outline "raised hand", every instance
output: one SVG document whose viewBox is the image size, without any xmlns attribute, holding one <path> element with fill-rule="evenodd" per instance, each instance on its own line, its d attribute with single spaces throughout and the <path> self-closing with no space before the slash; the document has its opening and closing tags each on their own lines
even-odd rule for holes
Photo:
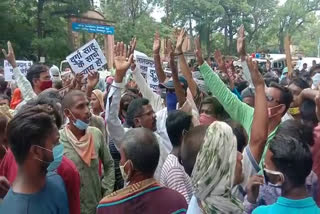
<svg viewBox="0 0 320 214">
<path fill-rule="evenodd" d="M 239 55 L 243 57 L 244 56 L 246 56 L 245 43 L 245 36 L 244 31 L 245 33 L 244 27 L 245 26 L 241 25 L 238 32 L 237 47 L 237 51 Z"/>
<path fill-rule="evenodd" d="M 227 73 L 227 69 L 225 63 L 225 62 L 220 51 L 218 50 L 216 50 L 214 54 L 214 57 L 218 65 L 219 69 L 223 72 Z"/>
<path fill-rule="evenodd" d="M 89 72 L 87 79 L 87 87 L 89 88 L 93 88 L 98 84 L 99 80 L 99 72 Z"/>
<path fill-rule="evenodd" d="M 159 32 L 156 32 L 154 38 L 153 49 L 153 53 L 155 54 L 159 54 L 161 45 L 161 41 L 160 37 Z"/>
<path fill-rule="evenodd" d="M 173 47 L 172 42 L 169 38 L 166 44 L 166 48 L 167 52 L 171 58 L 172 55 L 173 57 L 174 55 L 174 51 Z"/>
<path fill-rule="evenodd" d="M 253 83 L 255 87 L 259 86 L 264 85 L 264 81 L 262 76 L 260 72 L 259 73 L 258 64 L 255 60 L 254 62 L 251 57 L 248 57 L 247 59 L 247 63 L 251 76 Z"/>
<path fill-rule="evenodd" d="M 195 40 L 195 54 L 197 58 L 198 64 L 199 66 L 203 64 L 204 62 L 202 55 L 202 52 L 200 43 L 200 39 L 198 36 Z"/>
<path fill-rule="evenodd" d="M 176 51 L 178 54 L 182 53 L 182 46 L 186 36 L 186 31 L 183 29 L 181 29 L 180 33 L 177 39 L 176 47 Z"/>
<path fill-rule="evenodd" d="M 126 72 L 130 66 L 133 60 L 133 54 L 130 54 L 129 58 L 128 59 L 126 58 L 127 54 L 126 53 L 127 51 L 125 46 L 123 42 L 118 42 L 114 47 L 114 52 L 115 58 L 114 56 L 114 61 L 116 72 L 115 81 L 118 82 L 122 82 L 124 75 L 125 77 Z"/>
<path fill-rule="evenodd" d="M 7 42 L 8 50 L 8 55 L 5 49 L 2 49 L 2 51 L 4 55 L 7 60 L 11 65 L 14 69 L 15 68 L 17 67 L 16 62 L 15 54 L 10 41 Z"/>
<path fill-rule="evenodd" d="M 134 51 L 136 47 L 137 41 L 135 37 L 131 39 L 133 40 L 130 41 L 130 48 L 128 52 L 128 56 L 126 57 L 128 57 L 132 54 L 134 54 Z"/>
<path fill-rule="evenodd" d="M 261 175 L 253 175 L 249 180 L 247 186 L 247 198 L 249 202 L 255 204 L 259 194 L 259 189 L 261 184 L 262 186 L 264 183 L 264 177 Z"/>
</svg>

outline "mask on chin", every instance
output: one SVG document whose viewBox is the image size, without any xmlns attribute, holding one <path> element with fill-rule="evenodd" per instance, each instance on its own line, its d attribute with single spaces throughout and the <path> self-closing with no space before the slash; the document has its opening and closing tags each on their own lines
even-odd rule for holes
<svg viewBox="0 0 320 214">
<path fill-rule="evenodd" d="M 45 81 L 41 81 L 40 88 L 41 91 L 43 91 L 49 88 L 52 88 L 52 80 L 49 80 Z"/>
<path fill-rule="evenodd" d="M 281 113 L 277 112 L 283 107 L 283 104 L 281 104 L 273 107 L 269 107 L 268 110 L 268 118 L 270 119 L 278 115 L 279 114 Z"/>
</svg>

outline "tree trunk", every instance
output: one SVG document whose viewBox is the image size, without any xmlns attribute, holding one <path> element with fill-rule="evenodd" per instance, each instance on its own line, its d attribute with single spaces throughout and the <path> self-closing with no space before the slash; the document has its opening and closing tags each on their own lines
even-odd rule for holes
<svg viewBox="0 0 320 214">
<path fill-rule="evenodd" d="M 42 39 L 43 38 L 42 21 L 42 14 L 44 5 L 44 1 L 46 0 L 38 0 L 37 9 L 37 33 L 38 39 Z M 38 47 L 38 59 L 41 55 L 42 57 L 42 51 L 41 47 Z"/>
<path fill-rule="evenodd" d="M 232 22 L 232 18 L 229 14 L 228 16 L 228 21 L 229 29 L 229 33 L 228 31 L 229 35 L 228 34 L 229 38 L 229 44 L 228 51 L 228 55 L 232 55 L 232 51 L 233 35 L 233 29 Z"/>
</svg>

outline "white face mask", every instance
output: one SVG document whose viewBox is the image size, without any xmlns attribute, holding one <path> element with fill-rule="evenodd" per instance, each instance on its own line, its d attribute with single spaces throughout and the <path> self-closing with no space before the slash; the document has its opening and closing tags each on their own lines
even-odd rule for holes
<svg viewBox="0 0 320 214">
<path fill-rule="evenodd" d="M 278 187 L 278 188 L 281 187 L 285 179 L 283 173 L 281 172 L 271 170 L 264 168 L 264 171 L 269 174 L 273 175 L 278 176 L 280 177 L 281 181 L 275 184 L 271 183 L 266 174 L 264 174 L 265 179 L 265 183 L 269 185 L 269 186 Z"/>
<path fill-rule="evenodd" d="M 122 165 L 119 166 L 121 174 L 125 183 L 126 182 L 128 181 L 128 177 L 129 177 L 127 173 L 126 173 L 124 169 L 126 165 L 129 161 L 130 161 L 132 160 L 127 160 L 124 165 L 120 166 Z"/>
</svg>

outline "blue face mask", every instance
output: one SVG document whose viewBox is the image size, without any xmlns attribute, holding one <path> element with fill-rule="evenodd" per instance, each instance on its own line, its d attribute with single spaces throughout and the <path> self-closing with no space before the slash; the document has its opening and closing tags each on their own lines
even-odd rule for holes
<svg viewBox="0 0 320 214">
<path fill-rule="evenodd" d="M 77 120 L 74 122 L 73 121 L 74 126 L 75 126 L 80 130 L 86 130 L 88 128 L 89 124 L 86 123 L 79 119 L 75 119 Z"/>
<path fill-rule="evenodd" d="M 51 162 L 47 168 L 47 171 L 53 171 L 57 169 L 60 165 L 63 157 L 63 152 L 64 148 L 63 144 L 59 143 L 61 144 L 55 146 L 52 151 L 54 160 Z"/>
<path fill-rule="evenodd" d="M 48 165 L 47 170 L 48 172 L 56 170 L 60 165 L 63 157 L 64 146 L 61 143 L 57 145 L 52 149 L 52 151 L 40 146 L 36 146 L 45 150 L 53 153 L 53 160 L 52 162 L 48 162 L 40 159 L 36 159 L 38 160 L 45 163 L 49 163 L 49 167 Z"/>
<path fill-rule="evenodd" d="M 166 97 L 167 108 L 168 112 L 171 111 L 176 110 L 177 101 L 177 97 L 175 92 L 167 92 Z"/>
<path fill-rule="evenodd" d="M 74 126 L 80 130 L 86 130 L 88 128 L 89 124 L 84 122 L 85 121 L 79 120 L 81 119 L 76 119 L 74 115 L 72 114 L 71 110 L 69 110 L 71 114 L 75 120 L 73 123 Z"/>
</svg>

